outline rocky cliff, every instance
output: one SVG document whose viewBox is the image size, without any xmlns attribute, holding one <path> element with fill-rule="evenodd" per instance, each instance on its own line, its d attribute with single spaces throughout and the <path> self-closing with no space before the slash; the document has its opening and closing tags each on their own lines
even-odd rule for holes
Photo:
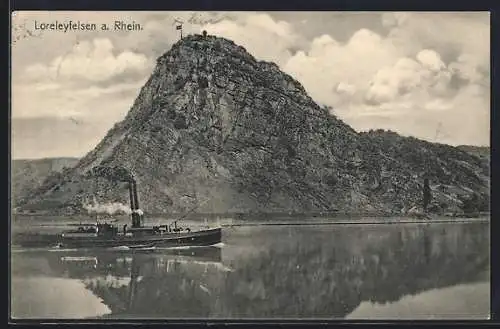
<svg viewBox="0 0 500 329">
<path fill-rule="evenodd" d="M 257 60 L 243 48 L 226 39 L 211 36 L 191 35 L 174 44 L 170 50 L 157 59 L 157 64 L 151 76 L 141 90 L 125 119 L 114 126 L 96 148 L 79 161 L 75 167 L 47 180 L 42 186 L 32 191 L 22 202 L 24 207 L 79 210 L 84 199 L 94 195 L 100 200 L 128 202 L 128 192 L 120 183 L 83 177 L 95 166 L 123 166 L 132 172 L 137 180 L 141 206 L 146 212 L 162 212 L 183 211 L 205 201 L 197 212 L 251 212 L 364 211 L 401 212 L 420 203 L 423 175 L 430 171 L 432 188 L 440 209 L 461 206 L 459 196 L 477 193 L 482 198 L 488 198 L 488 168 L 479 158 L 453 147 L 387 134 L 360 134 L 316 104 L 307 94 L 301 84 L 283 72 L 274 64 Z"/>
</svg>

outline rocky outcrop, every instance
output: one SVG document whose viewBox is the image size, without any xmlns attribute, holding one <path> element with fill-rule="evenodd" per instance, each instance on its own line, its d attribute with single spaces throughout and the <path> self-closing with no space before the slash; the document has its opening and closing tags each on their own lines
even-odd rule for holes
<svg viewBox="0 0 500 329">
<path fill-rule="evenodd" d="M 283 72 L 273 63 L 258 61 L 243 48 L 226 39 L 211 36 L 191 35 L 178 42 L 166 53 L 157 59 L 157 64 L 151 76 L 141 90 L 125 119 L 113 127 L 95 149 L 85 156 L 76 166 L 59 177 L 47 181 L 23 200 L 23 207 L 80 210 L 82 201 L 94 194 L 99 200 L 127 202 L 128 192 L 117 182 L 85 178 L 86 174 L 95 166 L 122 166 L 134 173 L 142 207 L 147 212 L 162 212 L 183 211 L 207 200 L 197 212 L 252 212 L 365 211 L 400 212 L 420 203 L 422 176 L 430 167 L 433 187 L 442 208 L 461 205 L 455 196 L 480 191 L 481 195 L 487 196 L 489 170 L 477 158 L 453 147 L 390 135 L 360 134 L 316 104 L 307 94 L 301 84 Z"/>
</svg>

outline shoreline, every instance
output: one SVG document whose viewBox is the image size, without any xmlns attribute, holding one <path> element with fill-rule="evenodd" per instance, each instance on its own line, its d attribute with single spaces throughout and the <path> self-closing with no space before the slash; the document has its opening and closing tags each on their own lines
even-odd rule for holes
<svg viewBox="0 0 500 329">
<path fill-rule="evenodd" d="M 391 218 L 414 218 L 423 215 L 419 213 L 413 214 L 404 214 L 369 212 L 342 212 L 329 212 L 279 213 L 230 213 L 193 213 L 188 216 L 192 219 L 217 218 L 231 218 L 237 220 L 251 220 L 257 218 L 268 221 L 271 220 L 303 220 L 304 218 L 311 219 L 337 219 L 348 218 L 354 220 L 361 220 L 364 218 L 386 219 Z M 89 218 L 96 215 L 90 215 L 83 213 L 72 214 L 42 213 L 35 213 L 31 214 L 25 213 L 11 213 L 11 219 L 24 220 L 34 220 L 38 218 L 65 218 L 70 219 L 85 218 Z M 453 219 L 491 217 L 491 212 L 474 212 L 476 213 L 436 214 L 431 214 L 431 216 Z M 144 218 L 177 218 L 184 213 L 152 213 L 144 212 Z M 130 216 L 124 213 L 109 216 L 113 217 L 125 218 Z"/>
<path fill-rule="evenodd" d="M 420 225 L 425 224 L 454 224 L 491 223 L 490 217 L 472 218 L 437 218 L 433 219 L 411 218 L 367 218 L 354 219 L 345 218 L 341 219 L 333 218 L 326 218 L 322 219 L 316 218 L 309 218 L 301 220 L 293 219 L 284 219 L 269 221 L 258 220 L 224 219 L 220 219 L 219 225 L 224 228 L 239 227 L 276 226 L 326 226 L 331 225 L 342 226 L 357 225 L 355 226 L 366 225 L 403 225 L 416 224 Z M 43 228 L 48 229 L 61 228 L 68 228 L 77 223 L 74 219 L 73 222 L 64 221 L 60 222 L 54 221 L 47 222 L 29 223 L 31 228 Z M 19 231 L 24 232 L 27 222 L 23 221 L 19 221 L 11 224 L 11 234 L 19 233 Z M 201 222 L 197 220 L 192 220 L 186 219 L 187 225 L 196 225 Z M 146 225 L 151 225 L 158 224 L 153 218 L 149 224 L 146 220 Z M 123 221 L 118 222 L 123 223 Z"/>
<path fill-rule="evenodd" d="M 261 223 L 254 222 L 223 224 L 222 227 L 233 227 L 256 226 L 310 226 L 333 225 L 386 225 L 409 224 L 455 224 L 478 223 L 489 223 L 492 221 L 488 218 L 472 219 L 457 219 L 417 220 L 375 220 L 335 221 L 322 221 L 314 222 L 316 221 L 304 222 L 259 222 Z"/>
</svg>

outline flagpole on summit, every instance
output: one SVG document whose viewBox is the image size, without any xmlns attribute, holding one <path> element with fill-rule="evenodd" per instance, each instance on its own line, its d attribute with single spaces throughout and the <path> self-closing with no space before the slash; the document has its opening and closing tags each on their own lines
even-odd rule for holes
<svg viewBox="0 0 500 329">
<path fill-rule="evenodd" d="M 174 20 L 174 21 L 176 25 L 176 30 L 179 30 L 180 32 L 180 39 L 184 38 L 183 37 L 182 30 L 182 26 L 183 22 L 177 19 Z"/>
</svg>

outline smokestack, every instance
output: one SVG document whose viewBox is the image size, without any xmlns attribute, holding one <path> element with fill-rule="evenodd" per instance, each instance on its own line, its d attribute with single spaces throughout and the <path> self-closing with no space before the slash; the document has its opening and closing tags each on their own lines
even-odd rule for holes
<svg viewBox="0 0 500 329">
<path fill-rule="evenodd" d="M 136 184 L 135 180 L 132 180 L 132 195 L 133 205 L 134 207 L 132 216 L 133 220 L 132 226 L 135 227 L 141 227 L 142 225 L 141 220 L 141 216 L 140 214 L 136 212 L 139 208 L 139 204 L 137 190 Z"/>
<path fill-rule="evenodd" d="M 133 189 L 134 205 L 136 210 L 139 209 L 140 209 L 139 204 L 137 190 L 136 183 L 137 182 L 133 181 Z"/>
<path fill-rule="evenodd" d="M 135 209 L 135 204 L 133 192 L 132 182 L 129 182 L 129 191 L 130 201 L 130 205 L 131 211 L 135 210 L 136 208 Z"/>
<path fill-rule="evenodd" d="M 136 219 L 135 221 L 136 215 L 134 211 L 136 209 L 134 199 L 133 187 L 133 183 L 131 180 L 128 185 L 129 185 L 130 206 L 131 210 L 132 227 L 135 227 Z"/>
</svg>

